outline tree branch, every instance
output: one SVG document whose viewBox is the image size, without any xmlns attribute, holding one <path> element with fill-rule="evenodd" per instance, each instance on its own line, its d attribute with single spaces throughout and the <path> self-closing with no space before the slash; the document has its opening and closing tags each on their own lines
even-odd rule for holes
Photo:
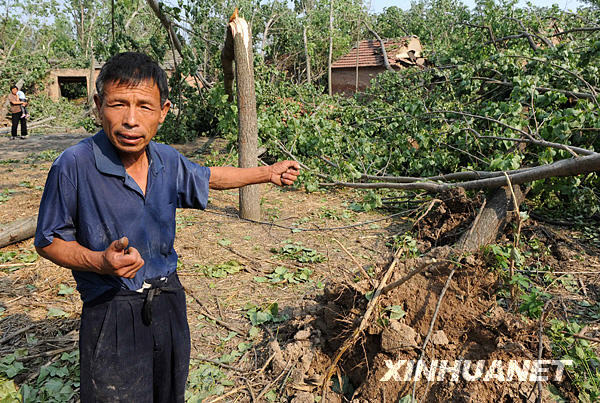
<svg viewBox="0 0 600 403">
<path fill-rule="evenodd" d="M 425 114 L 439 114 L 454 113 L 460 115 L 489 121 L 497 124 L 522 134 L 528 138 L 526 139 L 517 139 L 498 137 L 498 139 L 528 143 L 534 144 L 546 147 L 562 149 L 570 152 L 573 156 L 577 156 L 576 152 L 583 155 L 593 155 L 597 153 L 579 147 L 569 146 L 562 144 L 550 142 L 543 140 L 538 140 L 532 137 L 531 134 L 515 127 L 511 126 L 496 119 L 485 116 L 458 111 L 432 111 Z M 486 138 L 496 138 L 492 136 L 480 136 L 479 134 L 475 133 L 477 137 Z"/>
<path fill-rule="evenodd" d="M 596 100 L 596 97 L 592 94 L 565 90 L 553 88 L 543 87 L 531 87 L 541 93 L 549 92 L 552 91 L 559 92 L 571 97 L 585 99 Z M 513 88 L 515 84 L 505 81 L 501 81 L 496 79 L 485 77 L 474 76 L 470 79 L 484 81 L 489 83 L 501 85 Z"/>
<path fill-rule="evenodd" d="M 600 27 L 596 26 L 592 26 L 594 27 L 588 27 L 576 28 L 564 31 L 559 32 L 552 35 L 549 35 L 549 37 L 554 37 L 563 35 L 575 32 L 589 32 L 600 31 Z"/>
<path fill-rule="evenodd" d="M 515 185 L 527 183 L 542 179 L 553 177 L 561 177 L 574 176 L 593 172 L 600 171 L 600 154 L 594 153 L 595 154 L 586 156 L 558 161 L 551 164 L 544 165 L 508 175 L 511 182 Z M 411 183 L 393 183 L 389 182 L 371 183 L 361 183 L 343 182 L 321 183 L 320 186 L 333 186 L 366 189 L 373 189 L 386 188 L 408 190 L 424 190 L 433 193 L 438 193 L 453 188 L 460 187 L 466 190 L 489 189 L 506 186 L 507 182 L 506 177 L 502 176 L 495 177 L 470 181 L 454 183 L 437 183 L 428 181 Z"/>
<path fill-rule="evenodd" d="M 531 35 L 526 29 L 522 21 L 518 19 L 510 17 L 508 18 L 510 19 L 517 22 L 521 28 L 522 30 L 521 34 L 525 36 L 527 39 L 530 46 L 533 50 L 535 52 L 537 52 L 538 48 L 537 44 L 533 40 Z"/>
<path fill-rule="evenodd" d="M 396 183 L 411 183 L 423 181 L 443 181 L 445 182 L 455 180 L 474 180 L 479 179 L 492 178 L 504 175 L 504 172 L 476 171 L 467 171 L 465 172 L 460 172 L 448 174 L 444 174 L 428 177 L 408 177 L 386 176 L 362 175 L 360 179 L 371 180 L 378 180 Z M 507 171 L 508 174 L 528 171 L 533 168 L 522 168 L 517 170 Z"/>
<path fill-rule="evenodd" d="M 173 39 L 173 44 L 179 55 L 183 58 L 184 56 L 181 42 L 178 35 L 173 27 L 174 26 L 170 18 L 161 11 L 160 6 L 157 0 L 146 0 L 148 4 L 161 23 L 168 32 L 169 36 Z M 212 84 L 207 81 L 200 72 L 196 71 L 195 74 L 205 87 L 210 88 L 212 87 Z"/>
<path fill-rule="evenodd" d="M 496 44 L 496 40 L 492 29 L 490 25 L 482 25 L 472 24 L 464 22 L 460 24 L 470 27 L 474 28 L 478 28 L 487 30 L 490 37 L 490 41 L 486 43 L 492 43 L 496 50 L 498 50 L 498 48 Z"/>
<path fill-rule="evenodd" d="M 381 47 L 384 64 L 385 68 L 389 71 L 395 72 L 393 71 L 395 71 L 391 66 L 389 62 L 389 61 L 385 47 L 384 42 L 378 34 L 370 27 L 366 21 L 364 23 L 366 27 L 375 37 L 378 40 Z M 357 52 L 359 52 L 359 49 L 357 49 Z"/>
</svg>

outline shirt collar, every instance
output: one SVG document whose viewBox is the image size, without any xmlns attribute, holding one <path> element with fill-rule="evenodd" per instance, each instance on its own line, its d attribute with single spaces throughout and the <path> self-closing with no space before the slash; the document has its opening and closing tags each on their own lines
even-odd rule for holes
<svg viewBox="0 0 600 403">
<path fill-rule="evenodd" d="M 150 141 L 148 145 L 148 149 L 149 159 L 150 166 L 154 175 L 157 175 L 160 171 L 164 169 L 164 166 L 160 157 L 156 150 L 157 146 L 154 141 Z"/>
<path fill-rule="evenodd" d="M 114 147 L 107 137 L 103 130 L 100 130 L 95 136 L 94 134 L 92 143 L 96 167 L 99 171 L 106 174 L 118 176 L 124 178 L 126 177 L 126 171 Z M 156 144 L 152 141 L 148 144 L 149 163 L 154 175 L 158 174 L 164 167 L 164 166 L 156 150 Z"/>
<path fill-rule="evenodd" d="M 97 134 L 93 136 L 93 150 L 95 159 L 96 167 L 99 171 L 105 174 L 113 175 L 125 178 L 126 172 L 124 167 L 113 145 L 111 144 L 103 130 L 100 130 Z"/>
</svg>

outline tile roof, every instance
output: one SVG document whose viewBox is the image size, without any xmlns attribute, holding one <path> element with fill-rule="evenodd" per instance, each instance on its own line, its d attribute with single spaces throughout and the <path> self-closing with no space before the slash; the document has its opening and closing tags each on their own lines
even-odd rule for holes
<svg viewBox="0 0 600 403">
<path fill-rule="evenodd" d="M 415 64 L 408 56 L 408 52 L 415 51 L 414 57 L 421 58 L 421 46 L 417 37 L 412 36 L 393 40 L 385 40 L 384 44 L 390 65 L 400 65 L 401 60 L 410 64 Z M 375 40 L 364 40 L 359 42 L 358 53 L 358 67 L 384 66 L 383 57 L 379 41 Z M 356 67 L 357 63 L 357 50 L 355 46 L 351 51 L 337 60 L 332 64 L 332 68 L 345 68 Z"/>
</svg>

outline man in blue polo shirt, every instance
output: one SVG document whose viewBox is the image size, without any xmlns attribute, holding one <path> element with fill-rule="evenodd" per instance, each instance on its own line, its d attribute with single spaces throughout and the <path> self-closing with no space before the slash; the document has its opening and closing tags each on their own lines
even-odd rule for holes
<svg viewBox="0 0 600 403">
<path fill-rule="evenodd" d="M 300 166 L 294 161 L 282 161 L 270 166 L 244 169 L 229 167 L 202 167 L 189 161 L 173 148 L 151 141 L 170 109 L 166 74 L 158 65 L 144 54 L 128 52 L 114 56 L 103 67 L 97 80 L 95 102 L 101 118 L 103 130 L 63 152 L 51 167 L 40 206 L 35 245 L 40 255 L 72 271 L 83 301 L 80 331 L 81 402 L 183 402 L 189 365 L 190 341 L 184 292 L 176 274 L 177 255 L 173 247 L 175 232 L 175 213 L 177 207 L 205 209 L 210 189 L 231 189 L 251 184 L 271 182 L 278 185 L 290 185 L 296 180 Z"/>
</svg>

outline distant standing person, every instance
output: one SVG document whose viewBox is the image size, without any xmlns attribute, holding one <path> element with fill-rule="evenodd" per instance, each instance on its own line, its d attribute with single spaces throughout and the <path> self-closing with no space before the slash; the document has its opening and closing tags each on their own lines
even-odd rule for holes
<svg viewBox="0 0 600 403">
<path fill-rule="evenodd" d="M 12 117 L 11 139 L 17 138 L 17 130 L 19 122 L 21 123 L 21 138 L 23 139 L 27 137 L 27 127 L 26 118 L 22 116 L 21 105 L 27 106 L 27 103 L 20 100 L 17 94 L 18 90 L 17 86 L 12 85 L 11 89 L 11 93 L 9 94 L 10 110 Z"/>
<path fill-rule="evenodd" d="M 25 103 L 20 105 L 22 114 L 21 117 L 22 118 L 28 119 L 29 117 L 29 113 L 28 113 L 26 105 L 27 105 L 28 101 L 23 91 L 19 89 L 17 92 L 17 95 L 20 101 Z"/>
</svg>

